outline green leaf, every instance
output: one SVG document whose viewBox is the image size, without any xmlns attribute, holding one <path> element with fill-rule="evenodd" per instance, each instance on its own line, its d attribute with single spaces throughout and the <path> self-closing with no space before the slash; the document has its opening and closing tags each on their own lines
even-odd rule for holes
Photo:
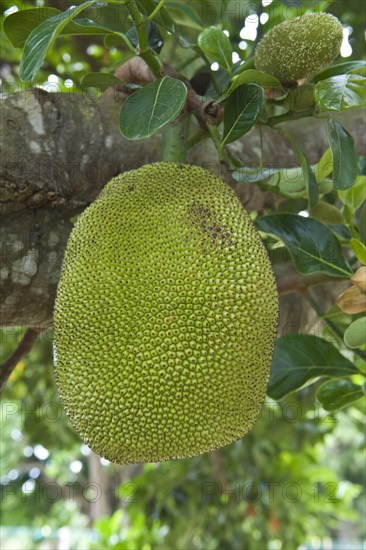
<svg viewBox="0 0 366 550">
<path fill-rule="evenodd" d="M 42 22 L 52 17 L 64 13 L 57 9 L 50 7 L 44 7 L 40 8 L 34 8 L 25 10 L 21 10 L 6 17 L 4 21 L 4 31 L 14 47 L 18 48 L 22 48 L 31 32 Z M 59 34 L 66 35 L 109 35 L 119 37 L 118 43 L 124 42 L 133 52 L 134 49 L 126 38 L 124 34 L 106 26 L 105 24 L 101 25 L 93 20 L 88 18 L 77 18 L 66 25 Z"/>
<path fill-rule="evenodd" d="M 202 31 L 203 27 L 203 24 L 196 11 L 189 6 L 182 3 L 168 2 L 159 11 L 155 19 L 155 20 L 159 25 L 177 38 L 181 47 L 185 48 L 189 48 L 196 45 L 196 39 L 191 35 L 196 33 L 193 31 Z"/>
<path fill-rule="evenodd" d="M 286 395 L 300 388 L 306 383 L 322 376 L 335 377 L 340 377 L 358 373 L 358 369 L 347 359 L 329 342 L 319 337 L 311 335 L 295 334 L 291 334 L 277 339 L 274 354 L 269 384 L 267 394 L 274 399 L 281 399 Z"/>
<path fill-rule="evenodd" d="M 354 238 L 352 238 L 350 242 L 351 247 L 356 256 L 358 260 L 362 262 L 363 265 L 366 265 L 366 248 L 365 244 L 358 239 Z"/>
<path fill-rule="evenodd" d="M 296 153 L 299 159 L 302 171 L 303 179 L 306 189 L 308 197 L 309 203 L 309 209 L 314 208 L 319 198 L 319 190 L 317 182 L 314 173 L 307 160 L 305 156 L 298 146 L 290 133 L 286 133 L 286 134 L 291 142 Z"/>
<path fill-rule="evenodd" d="M 327 148 L 319 161 L 314 167 L 314 171 L 316 179 L 318 183 L 320 182 L 332 173 L 333 169 L 333 162 L 331 149 Z"/>
<path fill-rule="evenodd" d="M 296 151 L 299 159 L 303 174 L 303 177 L 307 191 L 309 203 L 309 209 L 314 208 L 318 201 L 319 197 L 319 190 L 317 182 L 314 173 L 302 151 L 296 147 Z"/>
<path fill-rule="evenodd" d="M 85 75 L 82 79 L 80 86 L 81 88 L 85 88 L 92 87 L 99 88 L 100 90 L 104 90 L 109 87 L 118 86 L 116 85 L 122 86 L 123 82 L 115 76 L 109 73 L 93 72 L 94 73 L 89 73 Z"/>
<path fill-rule="evenodd" d="M 333 175 L 334 187 L 338 189 L 347 189 L 351 187 L 356 180 L 358 168 L 357 164 L 358 162 L 354 146 L 354 142 L 352 137 L 342 125 L 331 117 L 328 121 L 328 138 L 330 147 L 332 152 L 333 162 Z"/>
<path fill-rule="evenodd" d="M 140 89 L 126 99 L 122 107 L 120 115 L 120 129 L 121 133 L 126 139 L 135 140 L 147 138 L 172 121 L 179 115 L 183 108 L 187 97 L 187 89 L 182 81 L 166 76 Z"/>
<path fill-rule="evenodd" d="M 7 16 L 4 21 L 3 26 L 4 31 L 14 47 L 19 48 L 23 47 L 27 38 L 33 29 L 37 27 L 42 21 L 50 18 L 63 12 L 55 8 L 49 7 L 44 7 L 40 8 L 34 8 L 25 10 L 21 10 Z"/>
<path fill-rule="evenodd" d="M 347 379 L 341 379 L 339 380 L 331 380 L 321 385 L 317 391 L 316 396 L 319 401 L 325 410 L 331 411 L 340 409 L 365 396 L 363 395 L 362 386 L 357 385 Z"/>
<path fill-rule="evenodd" d="M 359 234 L 361 241 L 365 243 L 366 241 L 366 201 L 364 201 L 361 206 L 359 210 Z"/>
<path fill-rule="evenodd" d="M 337 207 L 324 201 L 319 201 L 314 208 L 311 209 L 310 212 L 311 217 L 321 221 L 326 224 L 343 224 L 344 220 L 340 211 Z"/>
<path fill-rule="evenodd" d="M 175 22 L 179 24 L 188 28 L 201 31 L 205 26 L 201 18 L 196 10 L 189 3 L 185 3 L 180 0 L 174 1 L 168 1 L 165 5 L 169 13 Z"/>
<path fill-rule="evenodd" d="M 350 326 L 348 326 L 344 334 L 344 341 L 347 347 L 353 349 L 360 348 L 366 344 L 366 316 L 359 318 L 352 322 Z"/>
<path fill-rule="evenodd" d="M 230 73 L 232 66 L 232 46 L 230 41 L 223 31 L 215 27 L 212 26 L 205 29 L 198 37 L 198 45 L 204 53 L 211 61 L 215 61 Z"/>
<path fill-rule="evenodd" d="M 269 168 L 261 167 L 256 168 L 243 167 L 232 173 L 232 176 L 235 180 L 241 183 L 252 183 L 260 181 L 272 176 L 280 170 L 271 167 Z"/>
<path fill-rule="evenodd" d="M 365 200 L 366 202 L 366 176 L 358 176 L 355 181 L 351 188 L 344 191 L 339 191 L 338 193 L 340 198 L 343 203 L 354 211 L 358 209 Z"/>
<path fill-rule="evenodd" d="M 44 21 L 33 30 L 28 37 L 25 44 L 21 61 L 20 66 L 19 74 L 22 81 L 31 81 L 34 77 L 41 66 L 43 62 L 48 49 L 56 38 L 67 24 L 72 19 L 79 13 L 96 2 L 96 0 L 90 0 L 80 5 L 72 7 L 63 12 Z"/>
<path fill-rule="evenodd" d="M 313 77 L 312 80 L 315 83 L 321 80 L 324 80 L 334 76 L 341 75 L 345 75 L 355 69 L 362 68 L 366 67 L 366 61 L 360 60 L 356 60 L 354 61 L 349 61 L 334 65 L 324 70 Z"/>
<path fill-rule="evenodd" d="M 226 95 L 230 95 L 235 89 L 242 85 L 247 84 L 256 84 L 265 87 L 270 87 L 283 89 L 281 82 L 275 77 L 271 75 L 261 71 L 252 69 L 248 69 L 233 77 L 232 82 L 229 88 L 226 93 Z"/>
<path fill-rule="evenodd" d="M 237 75 L 244 71 L 245 71 L 249 69 L 254 69 L 255 67 L 255 61 L 254 57 L 252 57 L 243 62 L 242 62 L 238 65 L 235 66 L 234 70 L 234 74 Z"/>
<path fill-rule="evenodd" d="M 366 79 L 363 75 L 355 73 L 350 74 L 335 76 L 317 83 L 314 90 L 315 103 L 321 110 L 340 111 L 351 108 L 359 108 L 366 105 Z"/>
<path fill-rule="evenodd" d="M 286 197 L 295 198 L 302 198 L 306 197 L 306 190 L 303 175 L 303 170 L 299 167 L 295 167 L 291 168 L 286 168 L 279 170 L 273 174 L 267 182 L 268 188 L 273 187 L 276 192 Z"/>
<path fill-rule="evenodd" d="M 297 271 L 305 275 L 319 272 L 334 277 L 345 277 L 350 278 L 352 273 L 343 256 L 341 247 L 338 240 L 330 229 L 322 223 L 312 218 L 307 218 L 293 214 L 282 213 L 265 216 L 255 222 L 259 230 L 276 236 L 287 246 L 294 260 Z"/>
<path fill-rule="evenodd" d="M 224 119 L 224 130 L 221 145 L 222 147 L 240 138 L 250 130 L 256 121 L 264 106 L 264 96 L 263 89 L 259 86 L 255 84 L 246 84 L 236 89 L 230 96 L 225 104 Z"/>
<path fill-rule="evenodd" d="M 147 25 L 148 35 L 149 46 L 159 54 L 164 44 L 164 40 L 156 23 L 149 21 Z M 126 36 L 134 47 L 137 48 L 138 44 L 138 38 L 137 33 L 135 27 L 132 27 L 127 31 Z"/>
</svg>

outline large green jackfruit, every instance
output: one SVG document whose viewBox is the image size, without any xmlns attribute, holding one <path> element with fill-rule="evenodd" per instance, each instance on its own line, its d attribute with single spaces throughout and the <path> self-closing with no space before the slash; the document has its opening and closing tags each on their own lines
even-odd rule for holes
<svg viewBox="0 0 366 550">
<path fill-rule="evenodd" d="M 225 183 L 209 172 L 199 167 L 172 163 L 156 163 L 123 174 L 110 181 L 98 198 L 78 219 L 68 243 L 58 290 L 54 316 L 55 372 L 60 395 L 73 425 L 86 444 L 103 457 L 118 463 L 150 462 L 188 457 L 209 451 L 237 440 L 252 427 L 261 409 L 269 376 L 278 312 L 277 292 L 271 266 L 259 235 L 235 194 Z"/>
<path fill-rule="evenodd" d="M 257 69 L 276 76 L 281 82 L 289 84 L 309 76 L 331 63 L 339 53 L 343 37 L 343 29 L 338 19 L 329 13 L 311 13 L 285 21 L 272 28 L 260 41 L 255 52 L 255 65 Z"/>
</svg>

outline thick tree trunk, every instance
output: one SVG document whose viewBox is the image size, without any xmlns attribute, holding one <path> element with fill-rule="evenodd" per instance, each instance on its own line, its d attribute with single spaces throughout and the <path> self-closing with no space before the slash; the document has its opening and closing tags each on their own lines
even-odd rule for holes
<svg viewBox="0 0 366 550">
<path fill-rule="evenodd" d="M 63 254 L 72 225 L 71 218 L 94 200 L 107 182 L 118 173 L 160 160 L 160 134 L 141 142 L 128 142 L 121 137 L 117 124 L 121 98 L 108 92 L 98 100 L 78 94 L 51 94 L 38 90 L 29 90 L 6 97 L 1 102 L 1 193 L 0 197 L 2 258 L 0 274 L 1 278 L 1 325 L 49 326 L 52 322 L 52 311 Z M 256 186 L 234 183 L 219 161 L 211 142 L 207 140 L 190 150 L 188 161 L 205 167 L 219 174 L 233 186 L 247 209 L 260 211 L 273 205 L 275 198 L 269 193 L 259 192 Z M 287 125 L 311 162 L 316 162 L 327 147 L 326 126 L 323 120 L 306 119 L 302 122 L 292 122 Z M 298 162 L 287 139 L 272 129 L 264 129 L 264 156 L 266 165 L 274 168 L 296 166 Z M 254 130 L 233 146 L 234 153 L 248 165 L 258 165 L 260 152 L 259 131 Z M 364 113 L 356 109 L 341 116 L 342 123 L 353 134 L 359 154 L 363 154 L 365 148 Z"/>
</svg>

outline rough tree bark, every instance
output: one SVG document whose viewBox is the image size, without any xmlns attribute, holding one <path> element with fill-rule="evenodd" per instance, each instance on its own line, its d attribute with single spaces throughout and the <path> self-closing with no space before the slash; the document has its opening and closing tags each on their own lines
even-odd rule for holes
<svg viewBox="0 0 366 550">
<path fill-rule="evenodd" d="M 99 99 L 91 98 L 78 94 L 51 94 L 38 90 L 28 90 L 5 97 L 1 102 L 1 183 L 0 210 L 2 217 L 0 228 L 1 236 L 1 322 L 3 326 L 19 325 L 46 327 L 52 325 L 52 313 L 55 293 L 65 246 L 72 227 L 72 218 L 95 199 L 104 185 L 117 173 L 159 160 L 161 138 L 159 134 L 143 142 L 128 142 L 121 137 L 117 123 L 121 100 L 119 94 L 107 93 Z M 224 177 L 236 190 L 246 209 L 261 211 L 274 205 L 275 197 L 269 193 L 259 192 L 255 186 L 239 184 L 232 181 L 230 175 L 218 161 L 216 153 L 210 141 L 206 140 L 189 151 L 188 161 L 208 168 Z M 323 120 L 307 119 L 301 122 L 293 122 L 286 124 L 311 162 L 316 162 L 327 147 L 326 126 Z M 273 129 L 264 129 L 264 155 L 266 166 L 283 167 L 297 166 L 298 162 L 288 141 Z M 234 153 L 246 164 L 258 166 L 260 150 L 258 130 L 253 130 L 233 146 Z M 360 155 L 365 150 L 364 113 L 356 109 L 339 118 L 354 137 Z"/>
</svg>

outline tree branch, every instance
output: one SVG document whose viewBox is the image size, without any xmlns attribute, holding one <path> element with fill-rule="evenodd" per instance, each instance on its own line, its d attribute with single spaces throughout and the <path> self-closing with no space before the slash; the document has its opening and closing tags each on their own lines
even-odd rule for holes
<svg viewBox="0 0 366 550">
<path fill-rule="evenodd" d="M 313 275 L 303 276 L 299 274 L 294 274 L 286 277 L 282 277 L 278 278 L 277 283 L 277 289 L 279 294 L 282 295 L 295 292 L 299 292 L 301 293 L 306 292 L 310 288 L 317 285 L 322 284 L 334 283 L 335 279 L 334 277 L 330 277 L 323 275 Z M 336 279 L 338 283 L 341 279 Z M 350 281 L 345 278 L 344 280 Z"/>
<path fill-rule="evenodd" d="M 23 356 L 29 353 L 38 336 L 43 329 L 33 328 L 28 328 L 22 339 L 19 343 L 17 347 L 7 360 L 0 365 L 0 391 L 4 391 L 3 390 L 10 375 Z"/>
<path fill-rule="evenodd" d="M 70 219 L 91 203 L 110 179 L 119 173 L 160 160 L 161 132 L 137 144 L 123 139 L 117 127 L 122 94 L 111 89 L 100 98 L 72 92 L 59 94 L 28 89 L 25 91 L 4 96 L 0 101 L 0 134 L 2 157 L 0 168 L 1 190 L 0 203 L 1 263 L 0 308 L 1 325 L 6 326 L 36 326 L 49 327 L 52 323 L 53 304 L 64 250 L 72 227 Z M 187 162 L 204 167 L 224 178 L 234 189 L 247 210 L 261 213 L 273 207 L 277 198 L 270 193 L 260 191 L 256 185 L 247 185 L 233 181 L 229 170 L 219 162 L 211 139 L 197 143 L 188 151 Z M 285 128 L 289 129 L 311 164 L 317 162 L 328 145 L 326 126 L 322 120 L 313 118 L 285 124 Z M 266 167 L 277 168 L 298 166 L 298 159 L 286 137 L 267 127 L 263 127 L 264 159 Z M 261 152 L 259 129 L 255 128 L 228 148 L 242 163 L 251 168 L 259 168 Z M 353 136 L 358 154 L 365 150 L 364 113 L 357 109 L 336 116 Z M 192 118 L 191 129 L 192 135 L 199 130 L 199 124 Z M 142 78 L 151 78 L 144 71 Z"/>
</svg>

